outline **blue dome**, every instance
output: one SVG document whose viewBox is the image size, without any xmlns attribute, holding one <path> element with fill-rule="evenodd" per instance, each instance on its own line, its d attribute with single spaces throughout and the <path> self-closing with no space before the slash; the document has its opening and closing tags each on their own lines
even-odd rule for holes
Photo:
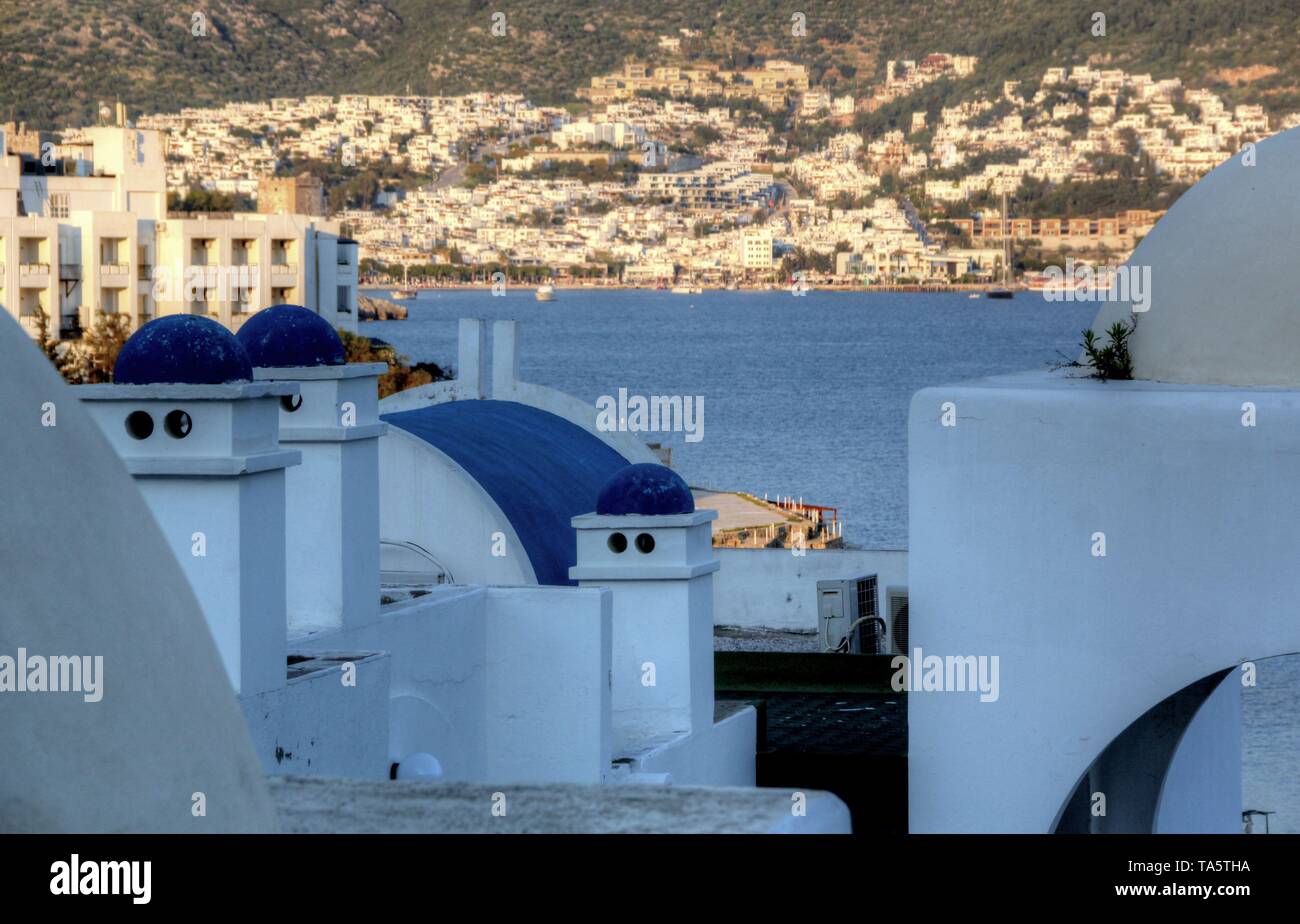
<svg viewBox="0 0 1300 924">
<path fill-rule="evenodd" d="M 154 320 L 141 327 L 121 348 L 114 370 L 114 382 L 118 384 L 145 384 L 166 383 L 189 384 L 216 384 L 252 380 L 251 362 L 245 350 L 227 329 L 209 318 L 193 315 L 171 315 Z"/>
<path fill-rule="evenodd" d="M 330 323 L 314 312 L 302 306 L 284 304 L 267 308 L 254 314 L 238 331 L 237 338 L 247 352 L 254 367 L 299 367 L 346 364 L 346 356 L 342 341 Z"/>
<path fill-rule="evenodd" d="M 641 463 L 631 465 L 614 474 L 601 489 L 597 501 L 596 513 L 602 515 L 665 515 L 691 513 L 695 510 L 693 497 L 687 485 L 681 477 L 670 469 L 658 464 Z"/>
</svg>

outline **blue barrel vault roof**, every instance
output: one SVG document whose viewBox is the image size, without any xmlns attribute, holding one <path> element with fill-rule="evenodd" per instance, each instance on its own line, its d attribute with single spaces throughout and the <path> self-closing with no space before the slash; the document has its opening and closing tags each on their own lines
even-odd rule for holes
<svg viewBox="0 0 1300 924">
<path fill-rule="evenodd" d="M 574 585 L 567 572 L 576 562 L 576 536 L 570 518 L 594 511 L 598 494 L 613 474 L 629 465 L 627 460 L 597 437 L 566 419 L 529 405 L 497 400 L 467 400 L 444 403 L 382 416 L 383 420 L 421 439 L 450 457 L 481 485 L 508 518 L 523 545 L 540 585 Z"/>
</svg>

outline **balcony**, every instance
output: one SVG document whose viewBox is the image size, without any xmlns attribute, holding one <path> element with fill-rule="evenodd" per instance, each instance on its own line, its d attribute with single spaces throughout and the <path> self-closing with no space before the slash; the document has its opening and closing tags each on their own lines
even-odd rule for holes
<svg viewBox="0 0 1300 924">
<path fill-rule="evenodd" d="M 114 287 L 124 287 L 128 284 L 130 268 L 128 264 L 120 263 L 105 263 L 100 265 L 99 270 L 102 284 Z"/>
<path fill-rule="evenodd" d="M 272 263 L 270 269 L 272 278 L 281 277 L 290 277 L 296 279 L 297 275 L 297 265 L 288 263 Z"/>
<path fill-rule="evenodd" d="M 35 288 L 47 288 L 50 283 L 50 267 L 48 263 L 30 262 L 19 265 L 20 287 Z"/>
</svg>

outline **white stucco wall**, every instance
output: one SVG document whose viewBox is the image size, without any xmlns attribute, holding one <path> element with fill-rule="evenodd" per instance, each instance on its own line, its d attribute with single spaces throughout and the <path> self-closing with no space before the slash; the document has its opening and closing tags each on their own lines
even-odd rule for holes
<svg viewBox="0 0 1300 924">
<path fill-rule="evenodd" d="M 436 556 L 457 583 L 515 585 L 536 583 L 535 572 L 511 523 L 492 498 L 462 467 L 430 444 L 396 427 L 391 427 L 379 441 L 380 498 L 380 538 L 390 541 L 413 541 Z M 493 556 L 494 533 L 505 534 L 505 556 Z"/>
<path fill-rule="evenodd" d="M 391 653 L 390 752 L 395 760 L 421 751 L 435 755 L 449 780 L 509 782 L 600 782 L 609 769 L 609 660 L 611 599 L 607 590 L 539 587 L 452 587 L 438 588 L 411 601 L 384 607 L 370 624 L 293 637 L 292 648 L 307 651 L 367 650 Z"/>
<path fill-rule="evenodd" d="M 758 627 L 810 632 L 818 629 L 816 586 L 818 580 L 851 578 L 866 574 L 877 574 L 880 615 L 887 617 L 885 594 L 888 587 L 907 587 L 907 550 L 807 550 L 804 556 L 795 556 L 791 550 L 769 549 L 719 549 L 714 550 L 723 565 L 714 580 L 714 604 L 715 624 L 721 626 Z"/>
<path fill-rule="evenodd" d="M 281 446 L 301 452 L 302 462 L 286 471 L 287 610 L 290 627 L 329 626 L 352 620 L 368 621 L 377 607 L 380 564 L 378 438 L 388 427 L 378 422 L 377 377 L 387 368 L 382 364 L 350 364 L 341 366 L 266 368 L 254 371 L 259 380 L 291 381 L 300 388 L 300 400 L 290 409 L 281 404 L 278 413 Z"/>
<path fill-rule="evenodd" d="M 0 782 L 0 827 L 7 832 L 75 833 L 268 831 L 275 828 L 274 814 L 231 686 L 193 590 L 120 458 L 75 395 L 12 319 L 0 312 L 0 413 L 11 431 L 0 443 L 0 465 L 13 486 L 0 513 L 0 561 L 4 562 L 5 590 L 0 609 L 0 654 L 16 658 L 18 645 L 39 656 L 101 656 L 102 698 L 93 703 L 74 693 L 0 693 L 0 724 L 7 742 Z M 195 792 L 206 795 L 206 815 L 193 814 Z"/>
<path fill-rule="evenodd" d="M 255 750 L 265 773 L 360 779 L 389 779 L 389 656 L 385 653 L 338 653 L 347 660 L 323 663 L 311 672 L 290 679 L 283 687 L 263 693 L 240 698 Z M 351 675 L 345 678 L 344 663 L 352 665 Z"/>
<path fill-rule="evenodd" d="M 611 683 L 612 598 L 609 592 L 538 586 L 529 588 L 490 588 L 486 611 L 486 778 L 504 783 L 549 780 L 599 782 L 605 778 L 612 758 Z"/>
<path fill-rule="evenodd" d="M 232 478 L 139 477 L 137 482 L 201 603 L 233 685 L 240 693 L 253 694 L 282 687 L 285 681 L 285 542 L 284 472 L 283 468 Z M 195 533 L 202 533 L 202 554 L 196 554 Z"/>
<path fill-rule="evenodd" d="M 1293 559 L 1300 542 L 1300 484 L 1291 476 L 1300 450 L 1300 392 L 1089 380 L 1045 371 L 926 389 L 914 396 L 910 418 L 910 604 L 913 633 L 927 654 L 1000 656 L 1000 698 L 994 703 L 964 693 L 909 692 L 909 791 L 911 831 L 1046 832 L 1076 782 L 1105 746 L 1147 709 L 1194 682 L 1242 661 L 1300 649 L 1300 624 L 1292 614 L 1300 583 Z M 1257 404 L 1258 426 L 1242 427 L 1242 402 Z M 956 404 L 957 426 L 940 425 L 944 401 Z M 1235 804 L 1208 808 L 1221 817 L 1241 805 L 1238 785 Z M 1098 532 L 1105 533 L 1106 556 L 1093 556 Z"/>
</svg>

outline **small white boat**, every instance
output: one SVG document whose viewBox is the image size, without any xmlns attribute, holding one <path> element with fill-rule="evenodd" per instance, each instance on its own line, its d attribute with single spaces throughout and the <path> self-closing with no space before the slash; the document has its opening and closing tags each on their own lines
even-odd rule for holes
<svg viewBox="0 0 1300 924">
<path fill-rule="evenodd" d="M 673 286 L 670 290 L 672 294 L 676 294 L 680 295 L 685 294 L 692 294 L 692 287 L 683 285 L 681 286 Z"/>
<path fill-rule="evenodd" d="M 982 296 L 977 292 L 973 292 L 968 295 L 968 299 L 978 299 Z"/>
<path fill-rule="evenodd" d="M 404 272 L 403 287 L 398 289 L 393 290 L 390 297 L 394 300 L 402 301 L 416 298 L 418 294 L 416 290 L 409 287 L 409 268 L 404 265 Z"/>
<path fill-rule="evenodd" d="M 551 301 L 555 300 L 555 290 L 553 285 L 549 284 L 541 284 L 535 291 L 535 298 L 539 301 Z"/>
</svg>

